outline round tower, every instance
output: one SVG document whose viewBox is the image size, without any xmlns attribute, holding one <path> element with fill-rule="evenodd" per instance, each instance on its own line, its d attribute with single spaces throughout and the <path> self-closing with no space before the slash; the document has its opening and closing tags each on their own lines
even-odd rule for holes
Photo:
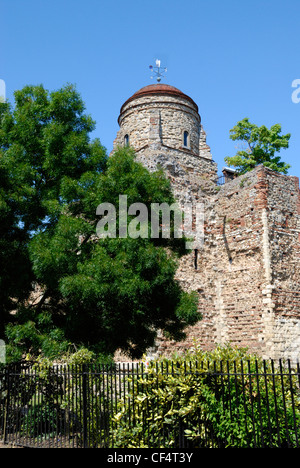
<svg viewBox="0 0 300 468">
<path fill-rule="evenodd" d="M 157 83 L 142 88 L 134 94 L 122 105 L 118 119 L 120 129 L 114 142 L 114 150 L 119 146 L 129 145 L 134 148 L 138 159 L 142 162 L 151 170 L 155 170 L 158 164 L 165 169 L 170 176 L 182 176 L 184 172 L 202 177 L 213 179 L 217 177 L 217 167 L 212 158 L 209 146 L 206 143 L 206 135 L 202 126 L 197 104 L 187 95 L 175 87 L 165 84 Z"/>
</svg>

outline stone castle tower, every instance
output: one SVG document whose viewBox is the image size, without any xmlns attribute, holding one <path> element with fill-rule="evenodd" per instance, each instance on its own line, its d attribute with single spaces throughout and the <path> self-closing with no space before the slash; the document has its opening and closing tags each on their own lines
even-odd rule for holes
<svg viewBox="0 0 300 468">
<path fill-rule="evenodd" d="M 179 204 L 201 201 L 204 205 L 204 244 L 201 250 L 190 253 L 183 257 L 177 272 L 177 278 L 186 290 L 196 290 L 199 295 L 199 312 L 203 319 L 188 330 L 187 339 L 179 343 L 167 341 L 161 338 L 157 344 L 156 353 L 167 354 L 193 346 L 195 341 L 204 349 L 212 349 L 217 344 L 230 343 L 239 347 L 246 347 L 265 358 L 289 358 L 293 361 L 300 360 L 300 202 L 299 181 L 297 177 L 281 175 L 261 166 L 246 174 L 232 179 L 229 172 L 223 185 L 217 185 L 217 166 L 212 158 L 196 103 L 188 96 L 176 88 L 165 84 L 153 84 L 140 89 L 122 105 L 118 121 L 120 128 L 114 142 L 114 151 L 118 146 L 129 145 L 133 147 L 139 161 L 152 171 L 161 166 L 171 181 L 174 194 Z"/>
<path fill-rule="evenodd" d="M 217 179 L 217 165 L 213 162 L 210 150 L 206 143 L 206 135 L 201 124 L 201 118 L 198 112 L 198 107 L 192 99 L 174 87 L 163 84 L 153 84 L 139 90 L 122 105 L 118 121 L 120 129 L 114 142 L 114 148 L 120 145 L 128 144 L 134 148 L 138 159 L 150 170 L 156 170 L 157 165 L 163 168 L 172 181 L 174 193 L 178 200 L 186 199 L 193 187 L 183 186 L 185 180 L 187 184 L 197 184 L 199 177 L 210 179 Z"/>
</svg>

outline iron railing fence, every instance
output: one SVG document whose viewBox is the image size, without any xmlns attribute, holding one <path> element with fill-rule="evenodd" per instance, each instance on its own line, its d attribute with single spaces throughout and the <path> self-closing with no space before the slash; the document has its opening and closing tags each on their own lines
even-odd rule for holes
<svg viewBox="0 0 300 468">
<path fill-rule="evenodd" d="M 225 181 L 225 177 L 224 175 L 220 175 L 214 180 L 217 185 L 219 186 L 224 185 L 226 180 Z"/>
<path fill-rule="evenodd" d="M 299 448 L 300 430 L 300 374 L 299 365 L 292 367 L 290 362 L 241 362 L 193 363 L 164 362 L 152 364 L 148 367 L 141 363 L 106 365 L 54 366 L 48 367 L 26 363 L 3 366 L 0 370 L 0 438 L 4 443 L 30 447 L 61 448 L 104 448 L 127 447 L 172 448 L 276 447 L 285 448 Z"/>
</svg>

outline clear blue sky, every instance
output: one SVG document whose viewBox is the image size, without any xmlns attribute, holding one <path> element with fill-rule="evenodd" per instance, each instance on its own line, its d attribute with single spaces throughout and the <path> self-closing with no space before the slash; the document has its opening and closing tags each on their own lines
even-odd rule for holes
<svg viewBox="0 0 300 468">
<path fill-rule="evenodd" d="M 43 84 L 48 90 L 55 90 L 69 83 L 75 83 L 86 105 L 86 110 L 96 121 L 97 127 L 92 137 L 98 137 L 109 152 L 118 129 L 117 119 L 121 105 L 138 89 L 152 83 L 149 67 L 158 57 L 168 69 L 165 82 L 178 88 L 192 97 L 198 105 L 213 157 L 221 173 L 225 156 L 236 154 L 236 144 L 229 139 L 229 130 L 242 118 L 247 117 L 257 125 L 281 123 L 283 133 L 291 133 L 290 148 L 281 152 L 282 159 L 292 165 L 290 174 L 300 176 L 300 104 L 292 103 L 292 82 L 300 77 L 300 0 L 176 0 L 84 0 L 0 0 L 0 78 L 6 82 L 6 96 L 13 104 L 13 92 L 28 84 Z"/>
</svg>

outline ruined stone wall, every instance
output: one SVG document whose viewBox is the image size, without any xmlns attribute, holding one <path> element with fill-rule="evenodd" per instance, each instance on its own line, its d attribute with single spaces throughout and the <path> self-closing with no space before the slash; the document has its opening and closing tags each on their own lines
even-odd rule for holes
<svg viewBox="0 0 300 468">
<path fill-rule="evenodd" d="M 218 344 L 224 344 L 229 342 L 240 347 L 248 347 L 260 353 L 264 351 L 264 338 L 263 303 L 261 291 L 266 285 L 265 272 L 262 253 L 263 237 L 263 227 L 262 212 L 259 202 L 260 197 L 259 176 L 257 170 L 243 179 L 239 178 L 219 188 L 214 187 L 214 194 L 211 190 L 205 199 L 205 225 L 204 248 L 197 253 L 197 271 L 194 265 L 194 253 L 183 258 L 176 276 L 186 290 L 197 290 L 199 294 L 199 312 L 202 316 L 202 320 L 189 329 L 187 339 L 179 344 L 161 340 L 157 350 L 159 354 L 169 353 L 175 350 L 183 350 L 197 343 L 204 349 L 212 349 Z"/>
<path fill-rule="evenodd" d="M 217 177 L 217 166 L 215 162 L 204 158 L 200 158 L 182 150 L 176 150 L 167 148 L 159 145 L 158 148 L 148 147 L 136 152 L 137 160 L 147 167 L 150 171 L 154 171 L 158 167 L 162 168 L 171 182 L 174 195 L 177 200 L 180 204 L 192 202 L 194 200 L 201 199 L 204 195 L 201 190 L 201 181 L 210 180 L 215 180 Z"/>
<path fill-rule="evenodd" d="M 299 183 L 297 178 L 280 175 L 261 166 L 251 172 L 232 181 L 217 189 L 214 196 L 211 191 L 205 202 L 205 241 L 203 249 L 197 253 L 197 271 L 194 265 L 194 253 L 183 258 L 177 273 L 177 278 L 186 290 L 197 290 L 199 294 L 199 313 L 203 316 L 197 325 L 189 329 L 187 339 L 179 344 L 161 339 L 156 350 L 159 354 L 168 354 L 188 348 L 196 344 L 205 349 L 212 349 L 217 344 L 230 343 L 239 347 L 245 347 L 265 358 L 288 358 L 295 362 L 300 359 L 300 256 L 299 232 L 300 212 Z"/>
<path fill-rule="evenodd" d="M 268 189 L 267 202 L 268 206 L 269 244 L 272 281 L 273 329 L 273 352 L 275 359 L 284 356 L 295 361 L 300 359 L 300 208 L 299 181 L 297 177 L 289 177 L 265 170 Z"/>
</svg>

